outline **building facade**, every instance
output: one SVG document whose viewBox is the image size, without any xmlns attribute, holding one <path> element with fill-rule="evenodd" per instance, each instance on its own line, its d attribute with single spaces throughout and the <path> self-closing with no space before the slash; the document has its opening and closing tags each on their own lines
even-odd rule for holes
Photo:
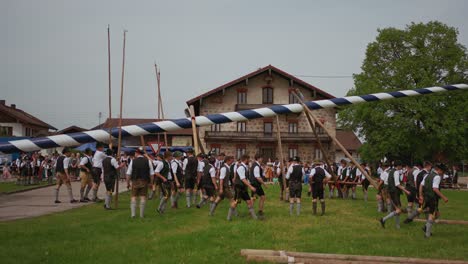
<svg viewBox="0 0 468 264">
<path fill-rule="evenodd" d="M 5 100 L 0 100 L 0 136 L 7 137 L 40 137 L 47 136 L 52 132 L 48 130 L 57 130 L 56 128 L 50 125 L 28 113 L 16 107 L 15 103 L 7 106 Z"/>
<path fill-rule="evenodd" d="M 248 154 L 252 156 L 258 153 L 267 159 L 280 158 L 277 136 L 277 132 L 280 131 L 284 159 L 300 156 L 303 161 L 312 161 L 316 159 L 324 159 L 316 141 L 320 140 L 330 160 L 335 160 L 335 147 L 333 141 L 318 127 L 318 140 L 314 135 L 304 113 L 300 114 L 279 115 L 279 127 L 275 118 L 264 118 L 239 122 L 228 123 L 199 128 L 200 139 L 205 149 L 239 157 L 243 154 Z M 333 96 L 273 66 L 269 65 L 210 91 L 188 101 L 187 105 L 194 105 L 195 115 L 204 115 L 243 110 L 286 104 L 297 103 L 297 99 L 292 92 L 298 88 L 304 97 L 303 101 L 308 101 L 334 98 Z M 336 133 L 335 109 L 322 109 L 313 112 L 327 129 L 331 130 L 334 137 Z"/>
</svg>

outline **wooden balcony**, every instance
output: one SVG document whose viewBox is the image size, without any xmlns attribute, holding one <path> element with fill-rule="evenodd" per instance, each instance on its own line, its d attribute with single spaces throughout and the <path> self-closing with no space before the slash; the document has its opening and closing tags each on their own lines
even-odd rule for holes
<svg viewBox="0 0 468 264">
<path fill-rule="evenodd" d="M 242 141 L 249 141 L 272 142 L 277 142 L 277 137 L 276 132 L 273 133 L 255 132 L 219 131 L 205 131 L 205 140 L 219 140 Z M 312 132 L 291 133 L 285 132 L 281 132 L 282 141 L 289 142 L 315 142 L 316 138 Z M 329 138 L 326 134 L 322 133 L 318 134 L 320 141 L 329 141 Z"/>
</svg>

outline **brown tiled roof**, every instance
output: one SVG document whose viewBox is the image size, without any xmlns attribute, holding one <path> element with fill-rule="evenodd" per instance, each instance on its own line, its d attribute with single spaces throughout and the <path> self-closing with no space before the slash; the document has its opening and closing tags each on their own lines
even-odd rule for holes
<svg viewBox="0 0 468 264">
<path fill-rule="evenodd" d="M 339 129 L 337 129 L 336 132 L 336 137 L 341 144 L 347 149 L 345 150 L 350 150 L 355 151 L 359 149 L 362 144 L 358 137 L 355 135 L 353 131 L 347 131 Z M 336 146 L 336 150 L 340 150 L 338 146 Z"/>
<path fill-rule="evenodd" d="M 311 90 L 315 90 L 317 93 L 328 99 L 336 98 L 334 96 L 306 82 L 298 78 L 271 65 L 266 66 L 255 71 L 241 77 L 225 84 L 187 101 L 187 105 L 191 105 L 202 98 L 206 97 L 215 93 L 244 81 L 245 79 L 254 77 L 269 70 L 285 77 L 288 79 L 292 79 L 294 82 L 299 84 Z"/>
<path fill-rule="evenodd" d="M 88 129 L 83 128 L 76 126 L 73 125 L 63 129 L 56 132 L 54 133 L 57 134 L 63 134 L 79 132 L 88 131 Z"/>
<path fill-rule="evenodd" d="M 122 121 L 122 126 L 135 125 L 154 122 L 164 121 L 164 119 L 158 119 L 138 118 L 123 118 Z M 91 129 L 94 130 L 103 128 L 118 127 L 119 125 L 119 118 L 114 118 L 110 119 L 108 117 L 104 123 L 93 128 Z M 184 135 L 191 136 L 192 134 L 192 129 L 182 129 L 182 130 L 167 132 L 168 135 Z"/>
<path fill-rule="evenodd" d="M 28 124 L 53 130 L 57 130 L 58 129 L 54 127 L 35 117 L 16 107 L 7 106 L 4 102 L 6 101 L 2 100 L 1 99 L 2 103 L 0 105 L 0 113 L 5 114 L 14 118 L 21 122 L 21 123 Z"/>
</svg>

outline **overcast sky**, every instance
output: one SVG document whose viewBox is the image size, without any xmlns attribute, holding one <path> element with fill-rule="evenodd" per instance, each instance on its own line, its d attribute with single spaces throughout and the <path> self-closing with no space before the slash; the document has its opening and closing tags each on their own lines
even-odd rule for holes
<svg viewBox="0 0 468 264">
<path fill-rule="evenodd" d="M 90 128 L 98 124 L 98 113 L 102 112 L 105 118 L 108 114 L 107 49 L 107 23 L 111 26 L 113 113 L 117 117 L 120 88 L 123 30 L 127 29 L 124 117 L 152 118 L 156 116 L 156 85 L 153 62 L 157 62 L 161 69 L 162 94 L 167 118 L 184 117 L 185 101 L 270 63 L 294 75 L 335 76 L 349 76 L 360 71 L 367 44 L 375 39 L 378 28 L 392 27 L 403 28 L 411 22 L 441 21 L 460 30 L 459 42 L 468 47 L 468 1 L 443 0 L 399 1 L 272 1 L 225 1 L 221 0 L 205 1 L 128 1 L 0 0 L 0 23 L 2 27 L 0 46 L 0 97 L 60 129 L 72 125 Z M 304 77 L 302 79 L 336 96 L 343 96 L 353 85 L 353 78 L 316 78 Z"/>
</svg>

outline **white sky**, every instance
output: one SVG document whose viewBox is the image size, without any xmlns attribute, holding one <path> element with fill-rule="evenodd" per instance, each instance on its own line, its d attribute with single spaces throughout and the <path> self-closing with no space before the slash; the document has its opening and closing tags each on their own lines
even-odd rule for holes
<svg viewBox="0 0 468 264">
<path fill-rule="evenodd" d="M 316 75 L 349 76 L 360 71 L 367 44 L 375 39 L 378 28 L 392 27 L 403 28 L 411 22 L 441 21 L 460 30 L 459 42 L 468 47 L 468 1 L 443 0 L 397 1 L 275 1 L 226 1 L 222 0 L 204 1 L 130 1 L 0 0 L 0 23 L 2 27 L 0 46 L 0 97 L 60 129 L 72 125 L 90 128 L 98 124 L 98 113 L 103 112 L 103 119 L 108 116 L 107 47 L 107 23 L 111 26 L 113 114 L 117 117 L 120 91 L 123 29 L 127 29 L 124 117 L 152 118 L 156 116 L 156 84 L 153 64 L 155 60 L 161 68 L 161 82 L 166 118 L 184 117 L 185 101 L 270 63 L 294 75 Z M 336 96 L 343 96 L 353 85 L 353 78 L 301 78 L 306 81 Z"/>
</svg>

